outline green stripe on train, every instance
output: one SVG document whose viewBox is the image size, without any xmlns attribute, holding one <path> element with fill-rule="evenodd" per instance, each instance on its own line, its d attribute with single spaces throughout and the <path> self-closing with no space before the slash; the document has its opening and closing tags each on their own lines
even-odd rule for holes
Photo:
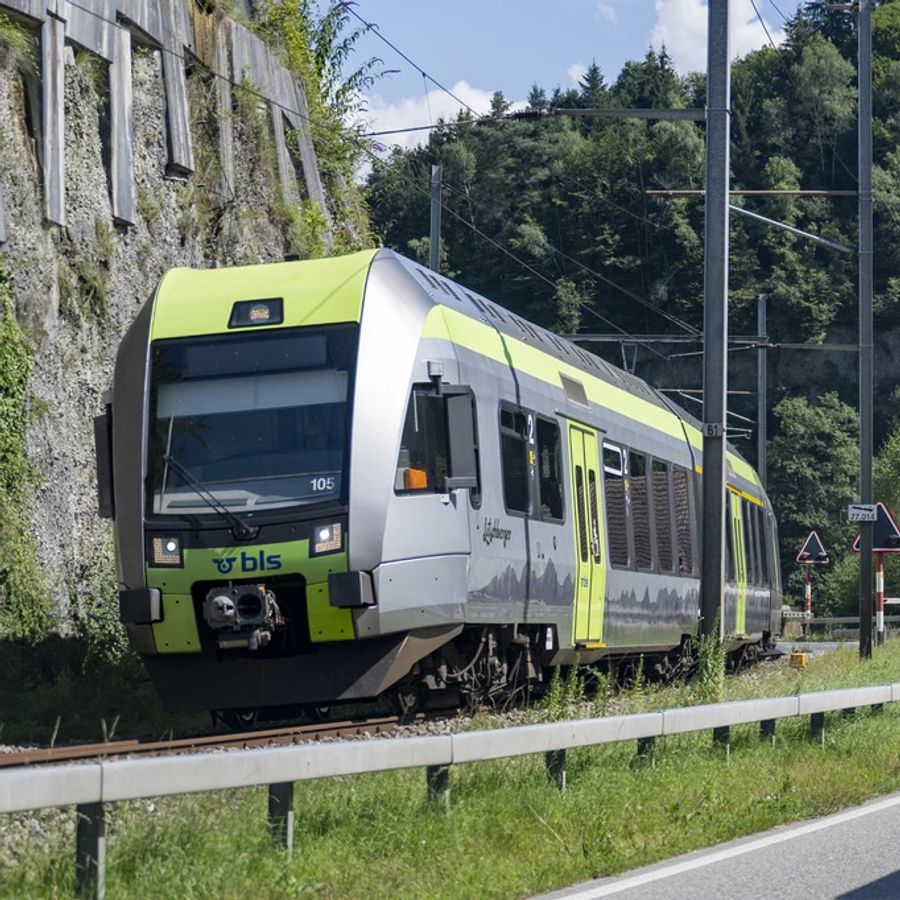
<svg viewBox="0 0 900 900">
<path fill-rule="evenodd" d="M 672 438 L 683 441 L 684 437 L 680 420 L 668 410 L 632 394 L 624 389 L 609 383 L 523 342 L 450 308 L 438 306 L 429 313 L 423 331 L 423 338 L 445 339 L 506 365 L 510 365 L 530 375 L 561 388 L 560 373 L 581 382 L 590 401 L 615 411 L 638 423 L 647 425 Z M 728 453 L 728 460 L 734 473 L 759 489 L 760 484 L 757 475 L 751 466 L 733 453 Z M 688 422 L 684 424 L 692 448 L 702 451 L 702 437 L 700 431 Z"/>
</svg>

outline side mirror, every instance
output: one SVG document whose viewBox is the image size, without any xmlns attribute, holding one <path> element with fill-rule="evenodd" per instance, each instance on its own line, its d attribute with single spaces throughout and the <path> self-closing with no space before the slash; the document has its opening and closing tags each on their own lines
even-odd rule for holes
<svg viewBox="0 0 900 900">
<path fill-rule="evenodd" d="M 448 475 L 445 480 L 445 488 L 447 492 L 460 488 L 478 488 L 477 458 L 475 440 L 474 402 L 471 392 L 467 389 L 445 389 L 444 396 L 446 411 L 447 434 L 449 454 Z"/>
<path fill-rule="evenodd" d="M 106 411 L 103 415 L 94 418 L 95 454 L 96 458 L 98 511 L 101 518 L 114 518 L 115 513 L 113 481 L 111 427 L 111 406 L 107 404 Z"/>
</svg>

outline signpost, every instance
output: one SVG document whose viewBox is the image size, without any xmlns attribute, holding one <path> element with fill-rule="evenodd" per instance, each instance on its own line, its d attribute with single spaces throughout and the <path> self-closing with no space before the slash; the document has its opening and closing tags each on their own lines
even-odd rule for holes
<svg viewBox="0 0 900 900">
<path fill-rule="evenodd" d="M 875 557 L 876 567 L 876 595 L 875 599 L 876 619 L 876 642 L 879 646 L 884 643 L 884 607 L 885 599 L 883 554 L 888 553 L 900 553 L 900 530 L 892 513 L 883 501 L 878 501 L 874 504 L 851 504 L 848 508 L 848 517 L 849 521 L 872 522 L 872 551 Z M 850 547 L 854 553 L 860 553 L 861 533 L 858 533 Z"/>
<path fill-rule="evenodd" d="M 804 594 L 805 603 L 804 610 L 807 614 L 811 614 L 812 588 L 812 567 L 816 565 L 827 565 L 830 561 L 828 553 L 818 532 L 814 529 L 809 534 L 797 555 L 796 560 L 797 564 L 805 567 Z"/>
</svg>

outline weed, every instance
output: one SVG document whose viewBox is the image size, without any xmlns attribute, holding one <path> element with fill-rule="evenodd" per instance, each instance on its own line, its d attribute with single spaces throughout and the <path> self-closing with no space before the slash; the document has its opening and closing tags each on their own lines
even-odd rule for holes
<svg viewBox="0 0 900 900">
<path fill-rule="evenodd" d="M 159 217 L 160 213 L 159 207 L 154 199 L 151 191 L 145 187 L 141 186 L 137 191 L 136 204 L 138 213 L 144 221 L 148 228 L 152 228 Z"/>
<path fill-rule="evenodd" d="M 35 69 L 35 55 L 33 38 L 26 28 L 13 20 L 4 13 L 0 13 L 0 66 L 11 69 L 30 70 Z"/>
<path fill-rule="evenodd" d="M 98 218 L 95 222 L 95 247 L 102 263 L 106 269 L 111 268 L 115 255 L 115 247 L 114 232 L 110 225 L 103 219 Z"/>
<path fill-rule="evenodd" d="M 45 634 L 50 624 L 50 594 L 39 566 L 35 544 L 28 524 L 26 509 L 39 480 L 26 455 L 26 432 L 28 421 L 28 382 L 33 364 L 33 349 L 20 331 L 13 311 L 8 273 L 0 263 L 0 632 L 33 640 Z"/>
<path fill-rule="evenodd" d="M 81 74 L 87 93 L 87 98 L 93 105 L 100 105 L 108 92 L 107 85 L 107 67 L 101 58 L 86 50 L 78 50 L 75 54 L 75 64 Z"/>
<path fill-rule="evenodd" d="M 106 321 L 109 317 L 109 300 L 104 276 L 97 264 L 87 259 L 79 259 L 76 264 L 75 269 L 78 285 L 78 304 L 82 314 L 90 314 L 100 321 Z"/>
</svg>

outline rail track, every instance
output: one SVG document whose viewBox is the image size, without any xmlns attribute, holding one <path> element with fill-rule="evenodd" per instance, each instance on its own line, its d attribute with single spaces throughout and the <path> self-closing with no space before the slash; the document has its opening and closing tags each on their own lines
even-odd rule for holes
<svg viewBox="0 0 900 900">
<path fill-rule="evenodd" d="M 400 727 L 418 724 L 449 715 L 449 710 L 436 711 L 399 716 L 368 718 L 307 724 L 229 734 L 208 734 L 191 737 L 150 740 L 133 739 L 30 749 L 0 754 L 0 770 L 38 764 L 74 762 L 78 760 L 136 755 L 186 753 L 226 749 L 240 749 L 311 742 L 327 738 L 382 734 L 388 733 Z"/>
</svg>

